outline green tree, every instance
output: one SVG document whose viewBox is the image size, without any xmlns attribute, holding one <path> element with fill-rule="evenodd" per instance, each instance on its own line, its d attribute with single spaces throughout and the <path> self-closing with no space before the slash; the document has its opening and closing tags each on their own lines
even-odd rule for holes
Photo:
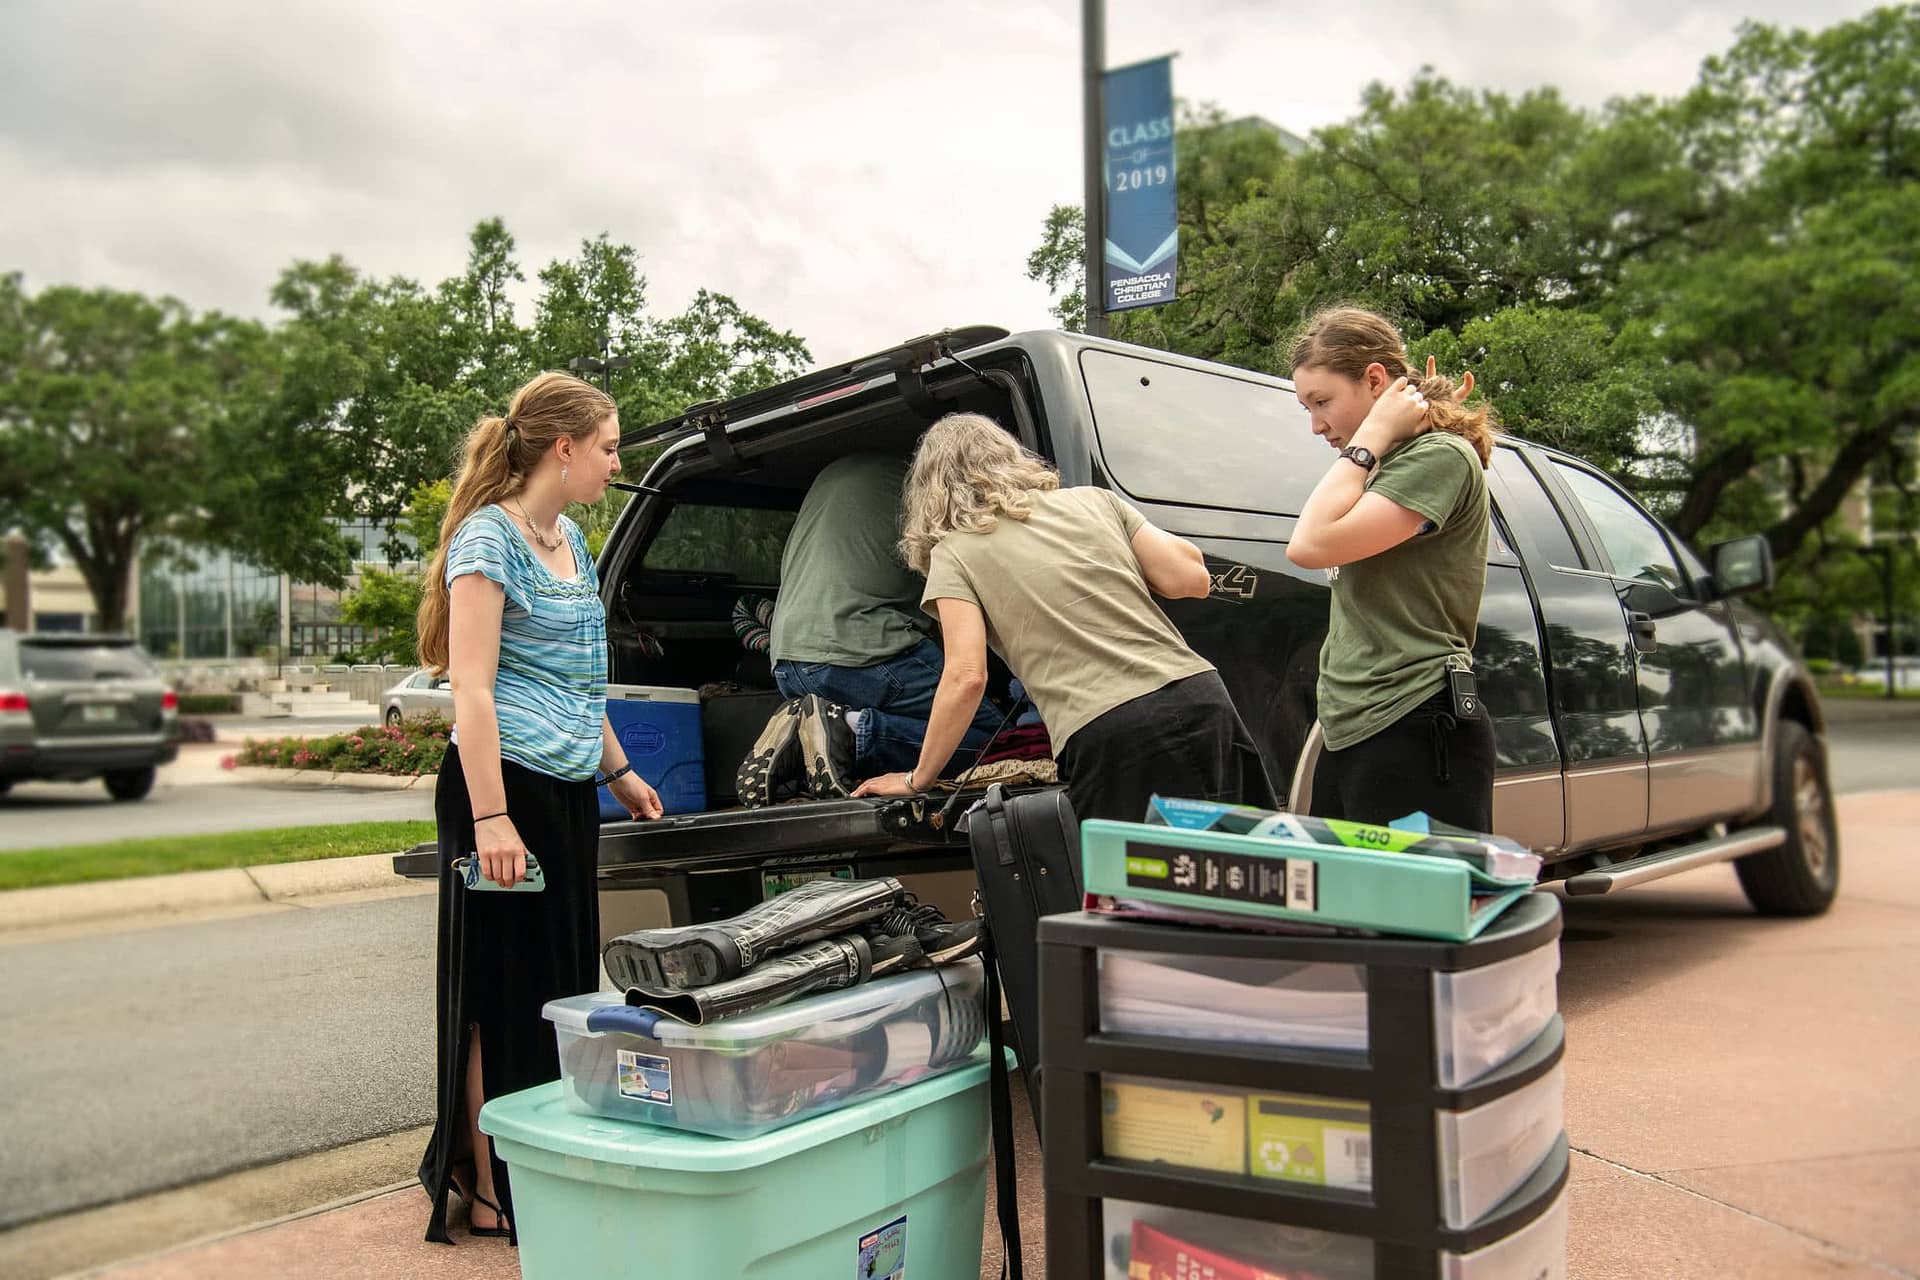
<svg viewBox="0 0 1920 1280">
<path fill-rule="evenodd" d="M 1920 6 L 1906 3 L 1812 32 L 1749 23 L 1683 96 L 1616 100 L 1597 112 L 1574 108 L 1548 89 L 1515 96 L 1474 91 L 1424 72 L 1403 89 L 1370 86 L 1354 119 L 1320 132 L 1301 154 L 1249 153 L 1231 131 L 1182 119 L 1180 295 L 1171 305 L 1114 316 L 1115 336 L 1264 371 L 1283 372 L 1284 346 L 1304 317 L 1341 300 L 1378 308 L 1404 325 L 1414 354 L 1473 369 L 1511 431 L 1583 454 L 1617 473 L 1691 538 L 1762 528 L 1783 562 L 1845 543 L 1836 523 L 1842 502 L 1868 475 L 1897 475 L 1920 421 L 1920 134 Z M 1079 296 L 1079 212 L 1054 208 L 1028 273 L 1061 294 L 1060 309 Z M 1901 500 L 1893 527 L 1912 529 L 1914 503 Z"/>
<path fill-rule="evenodd" d="M 339 535 L 295 505 L 274 529 L 233 499 L 245 469 L 255 458 L 292 450 L 292 440 L 261 412 L 274 395 L 280 371 L 272 338 L 260 325 L 211 313 L 196 315 L 178 301 L 118 291 L 55 286 L 29 296 L 16 275 L 0 285 L 0 522 L 24 526 L 41 546 L 56 543 L 79 569 L 89 587 L 102 628 L 125 628 L 130 576 L 145 545 L 157 541 L 186 545 L 220 536 L 277 568 L 320 571 L 345 557 Z"/>
</svg>

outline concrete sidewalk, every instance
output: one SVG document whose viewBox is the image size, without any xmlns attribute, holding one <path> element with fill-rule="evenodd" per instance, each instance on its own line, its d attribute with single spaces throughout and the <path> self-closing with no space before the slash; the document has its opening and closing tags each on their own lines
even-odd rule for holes
<svg viewBox="0 0 1920 1280">
<path fill-rule="evenodd" d="M 1569 1273 L 1577 1280 L 1920 1276 L 1920 1108 L 1907 1082 L 1920 1050 L 1920 928 L 1919 791 L 1843 797 L 1844 890 L 1831 913 L 1809 921 L 1764 920 L 1751 914 L 1728 867 L 1711 867 L 1614 898 L 1569 901 L 1560 1000 L 1568 1025 L 1566 1124 L 1573 1147 Z M 456 1248 L 424 1244 L 425 1196 L 405 1186 L 89 1275 L 120 1280 L 225 1280 L 256 1276 L 504 1279 L 519 1275 L 518 1259 L 502 1241 L 460 1239 Z M 1024 1127 L 1021 1164 L 1029 1276 L 1042 1276 L 1040 1162 Z M 998 1256 L 989 1251 L 981 1276 L 998 1274 Z"/>
</svg>

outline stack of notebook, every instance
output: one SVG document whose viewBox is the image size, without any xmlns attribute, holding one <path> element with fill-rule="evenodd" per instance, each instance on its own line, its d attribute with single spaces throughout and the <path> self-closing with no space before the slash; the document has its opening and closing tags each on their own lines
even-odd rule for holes
<svg viewBox="0 0 1920 1280">
<path fill-rule="evenodd" d="M 1417 813 L 1383 827 L 1208 802 L 1155 797 L 1145 824 L 1092 820 L 1082 825 L 1083 868 L 1090 905 L 1095 910 L 1145 918 L 1183 919 L 1289 931 L 1358 930 L 1462 941 L 1475 936 L 1538 881 L 1540 858 L 1506 838 L 1448 828 Z"/>
</svg>

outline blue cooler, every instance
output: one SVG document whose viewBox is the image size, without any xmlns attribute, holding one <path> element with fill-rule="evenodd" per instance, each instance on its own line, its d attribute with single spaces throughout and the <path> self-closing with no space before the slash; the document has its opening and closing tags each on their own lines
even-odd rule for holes
<svg viewBox="0 0 1920 1280">
<path fill-rule="evenodd" d="M 498 1098 L 483 1107 L 479 1123 L 510 1168 L 523 1280 L 696 1277 L 810 1280 L 844 1277 L 878 1280 L 977 1280 L 980 1265 L 988 1162 L 987 1059 L 982 1052 L 971 1065 L 751 1139 L 727 1139 L 582 1114 L 569 1104 L 559 1081 Z"/>
<path fill-rule="evenodd" d="M 628 763 L 659 793 L 665 813 L 696 813 L 706 810 L 703 743 L 700 698 L 695 689 L 611 684 L 606 689 L 606 713 L 613 732 L 627 754 Z M 628 813 L 605 786 L 599 790 L 600 816 L 603 821 L 628 819 Z"/>
</svg>

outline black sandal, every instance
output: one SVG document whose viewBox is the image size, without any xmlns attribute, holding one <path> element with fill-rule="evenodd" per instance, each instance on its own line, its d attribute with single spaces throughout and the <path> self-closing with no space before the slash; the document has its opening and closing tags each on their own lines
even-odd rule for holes
<svg viewBox="0 0 1920 1280">
<path fill-rule="evenodd" d="M 512 1236 L 512 1228 L 503 1209 L 491 1200 L 479 1194 L 476 1189 L 469 1205 L 483 1205 L 491 1209 L 496 1215 L 500 1224 L 494 1227 L 481 1227 L 473 1224 L 471 1217 L 471 1207 L 468 1227 L 469 1234 L 474 1237 L 505 1238 Z"/>
</svg>

